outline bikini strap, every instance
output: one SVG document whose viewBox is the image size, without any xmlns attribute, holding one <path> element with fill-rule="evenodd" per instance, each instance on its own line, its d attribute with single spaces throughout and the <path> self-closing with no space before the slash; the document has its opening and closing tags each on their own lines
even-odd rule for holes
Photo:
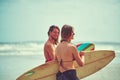
<svg viewBox="0 0 120 80">
<path fill-rule="evenodd" d="M 60 62 L 60 66 L 65 70 L 67 70 L 67 68 L 63 66 L 63 60 L 61 58 Z"/>
</svg>

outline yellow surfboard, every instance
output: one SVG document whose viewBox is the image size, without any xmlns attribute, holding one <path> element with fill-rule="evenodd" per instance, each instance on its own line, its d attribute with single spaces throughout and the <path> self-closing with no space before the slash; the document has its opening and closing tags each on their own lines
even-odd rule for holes
<svg viewBox="0 0 120 80">
<path fill-rule="evenodd" d="M 77 73 L 77 76 L 82 79 L 83 78 L 88 76 L 98 71 L 104 67 L 109 63 L 110 63 L 115 56 L 115 52 L 110 50 L 98 50 L 96 51 L 89 51 L 85 52 L 85 65 L 82 67 L 78 66 L 78 64 L 76 62 L 75 60 L 74 62 Z M 16 79 L 17 80 L 56 80 L 56 74 L 58 71 L 58 66 L 56 61 L 52 62 L 51 62 L 44 64 L 43 64 L 35 68 L 28 71 Z"/>
</svg>

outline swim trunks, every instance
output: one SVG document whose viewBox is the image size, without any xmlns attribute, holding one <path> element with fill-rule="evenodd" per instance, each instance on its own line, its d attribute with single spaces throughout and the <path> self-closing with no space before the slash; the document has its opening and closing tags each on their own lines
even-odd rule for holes
<svg viewBox="0 0 120 80">
<path fill-rule="evenodd" d="M 64 72 L 61 73 L 60 70 L 56 75 L 56 80 L 79 80 L 76 73 L 76 70 L 72 69 L 74 70 L 68 70 Z"/>
<path fill-rule="evenodd" d="M 51 59 L 47 60 L 44 62 L 48 62 L 53 60 Z"/>
</svg>

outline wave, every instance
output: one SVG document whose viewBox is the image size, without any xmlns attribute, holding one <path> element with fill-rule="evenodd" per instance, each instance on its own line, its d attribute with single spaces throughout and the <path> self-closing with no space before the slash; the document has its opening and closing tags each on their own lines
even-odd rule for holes
<svg viewBox="0 0 120 80">
<path fill-rule="evenodd" d="M 6 43 L 2 44 L 4 43 L 0 44 L 0 55 L 36 55 L 37 53 L 37 55 L 41 53 L 42 50 L 43 52 L 43 49 L 44 43 L 39 43 L 35 42 L 37 43 L 33 42 L 29 42 L 25 43 L 16 43 L 18 44 L 14 43 Z"/>
<path fill-rule="evenodd" d="M 44 42 L 23 42 L 21 43 L 0 43 L 0 55 L 39 55 L 43 54 L 43 52 Z M 94 42 L 95 46 L 95 50 L 113 50 L 117 52 L 118 53 L 120 53 L 120 44 L 119 43 L 115 43 L 101 42 Z"/>
</svg>

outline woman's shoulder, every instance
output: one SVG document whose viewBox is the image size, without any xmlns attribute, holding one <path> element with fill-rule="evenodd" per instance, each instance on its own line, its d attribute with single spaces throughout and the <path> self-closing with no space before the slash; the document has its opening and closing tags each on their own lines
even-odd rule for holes
<svg viewBox="0 0 120 80">
<path fill-rule="evenodd" d="M 76 45 L 75 45 L 71 43 L 69 45 L 71 48 L 75 48 L 76 50 Z"/>
</svg>

